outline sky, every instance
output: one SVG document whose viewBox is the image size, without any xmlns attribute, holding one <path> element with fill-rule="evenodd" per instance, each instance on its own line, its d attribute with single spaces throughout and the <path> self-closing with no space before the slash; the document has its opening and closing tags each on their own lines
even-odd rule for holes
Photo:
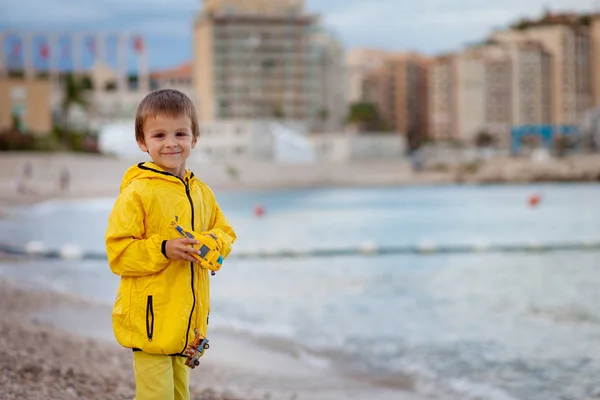
<svg viewBox="0 0 600 400">
<path fill-rule="evenodd" d="M 401 51 L 412 50 L 431 55 L 459 49 L 467 44 L 482 40 L 493 29 L 503 27 L 515 20 L 524 17 L 537 17 L 546 9 L 561 11 L 600 11 L 600 0 L 383 0 L 305 0 L 308 12 L 319 15 L 323 26 L 334 33 L 347 49 L 358 47 L 372 47 Z M 151 69 L 161 69 L 175 66 L 191 59 L 191 35 L 193 19 L 202 6 L 202 0 L 1 0 L 0 5 L 0 31 L 13 30 L 43 32 L 71 31 L 116 33 L 125 31 L 143 35 L 147 49 Z M 93 58 L 87 53 L 84 64 L 90 64 Z M 135 65 L 135 54 L 132 50 L 129 62 Z M 10 36 L 4 44 L 9 50 L 12 45 Z M 43 40 L 36 39 L 35 43 L 38 47 Z M 38 58 L 35 62 L 43 64 L 44 60 Z M 60 68 L 69 68 L 64 61 Z M 83 54 L 89 48 L 84 43 Z M 113 53 L 109 43 L 107 53 Z"/>
</svg>

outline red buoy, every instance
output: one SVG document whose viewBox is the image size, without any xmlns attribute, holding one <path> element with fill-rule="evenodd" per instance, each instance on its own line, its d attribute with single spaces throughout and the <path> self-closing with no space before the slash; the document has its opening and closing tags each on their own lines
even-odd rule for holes
<svg viewBox="0 0 600 400">
<path fill-rule="evenodd" d="M 541 196 L 538 194 L 534 194 L 529 197 L 528 202 L 530 207 L 536 207 L 541 201 Z"/>
<path fill-rule="evenodd" d="M 261 217 L 263 216 L 265 212 L 263 206 L 259 204 L 260 205 L 256 205 L 254 211 L 254 215 L 257 217 Z"/>
</svg>

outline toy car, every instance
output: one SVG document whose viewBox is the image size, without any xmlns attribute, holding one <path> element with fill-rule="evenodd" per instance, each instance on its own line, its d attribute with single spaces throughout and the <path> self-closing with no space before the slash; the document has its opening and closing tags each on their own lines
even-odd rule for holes
<svg viewBox="0 0 600 400">
<path fill-rule="evenodd" d="M 189 345 L 184 352 L 184 354 L 187 358 L 185 362 L 185 365 L 192 369 L 199 365 L 199 358 L 203 356 L 205 350 L 209 349 L 209 340 L 197 333 L 195 338 Z"/>
<path fill-rule="evenodd" d="M 211 233 L 204 233 L 200 234 L 186 229 L 179 225 L 177 215 L 170 225 L 183 237 L 186 238 L 194 239 L 200 242 L 199 247 L 200 254 L 193 254 L 194 257 L 198 259 L 203 267 L 210 269 L 212 275 L 221 268 L 223 259 L 217 246 L 217 239 L 215 235 Z"/>
</svg>

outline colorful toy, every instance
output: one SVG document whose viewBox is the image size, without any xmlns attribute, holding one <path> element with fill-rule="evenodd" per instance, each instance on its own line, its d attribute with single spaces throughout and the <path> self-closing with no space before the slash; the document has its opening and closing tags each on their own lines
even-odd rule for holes
<svg viewBox="0 0 600 400">
<path fill-rule="evenodd" d="M 211 233 L 204 233 L 200 234 L 186 229 L 179 225 L 177 215 L 171 223 L 171 227 L 175 229 L 182 237 L 187 238 L 194 239 L 200 242 L 199 247 L 199 254 L 197 253 L 192 255 L 201 262 L 202 267 L 210 269 L 212 275 L 221 268 L 223 260 L 218 248 L 217 237 Z M 196 246 L 190 245 L 194 248 Z"/>
<path fill-rule="evenodd" d="M 199 358 L 203 356 L 204 352 L 210 347 L 207 339 L 198 333 L 196 333 L 196 337 L 188 346 L 184 352 L 184 354 L 187 358 L 185 362 L 185 365 L 192 369 L 199 365 Z"/>
</svg>

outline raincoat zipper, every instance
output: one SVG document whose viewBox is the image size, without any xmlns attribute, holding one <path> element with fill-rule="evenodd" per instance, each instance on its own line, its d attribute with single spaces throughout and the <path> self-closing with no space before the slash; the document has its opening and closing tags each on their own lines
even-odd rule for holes
<svg viewBox="0 0 600 400">
<path fill-rule="evenodd" d="M 194 285 L 195 276 L 194 271 L 194 263 L 190 261 L 191 281 L 191 287 L 193 299 L 192 309 L 191 309 L 186 332 L 186 339 L 184 347 L 181 352 L 182 353 L 185 351 L 188 345 L 189 335 L 193 315 L 196 303 L 196 299 Z M 189 186 L 189 181 L 186 179 L 185 181 L 180 178 L 183 183 L 185 187 L 186 194 L 190 204 L 191 210 L 191 230 L 194 231 L 194 210 L 193 201 L 191 197 Z"/>
</svg>

